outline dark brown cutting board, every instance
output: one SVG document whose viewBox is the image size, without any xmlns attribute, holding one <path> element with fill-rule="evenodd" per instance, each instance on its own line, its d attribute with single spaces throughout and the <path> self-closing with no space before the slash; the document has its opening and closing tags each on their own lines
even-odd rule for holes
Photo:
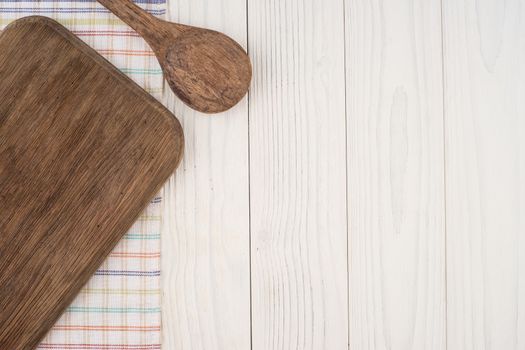
<svg viewBox="0 0 525 350">
<path fill-rule="evenodd" d="M 0 350 L 26 350 L 34 348 L 74 298 L 179 163 L 183 150 L 183 135 L 179 122 L 167 109 L 58 23 L 42 17 L 28 17 L 11 24 L 0 36 Z"/>
</svg>

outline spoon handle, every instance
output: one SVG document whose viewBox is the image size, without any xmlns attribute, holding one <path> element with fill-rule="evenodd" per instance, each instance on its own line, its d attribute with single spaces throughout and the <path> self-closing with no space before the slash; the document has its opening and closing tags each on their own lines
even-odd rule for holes
<svg viewBox="0 0 525 350">
<path fill-rule="evenodd" d="M 162 21 L 144 10 L 137 5 L 131 0 L 96 0 L 108 9 L 143 37 L 149 44 L 157 44 L 159 37 L 158 32 L 162 30 Z"/>
</svg>

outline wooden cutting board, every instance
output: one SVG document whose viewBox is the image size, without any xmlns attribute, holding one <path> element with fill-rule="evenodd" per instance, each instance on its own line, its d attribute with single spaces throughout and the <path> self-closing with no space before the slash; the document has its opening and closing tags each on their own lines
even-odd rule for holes
<svg viewBox="0 0 525 350">
<path fill-rule="evenodd" d="M 35 348 L 149 202 L 179 163 L 183 152 L 183 134 L 179 122 L 167 109 L 58 23 L 44 17 L 27 17 L 11 24 L 0 36 L 0 350 L 26 350 Z"/>
</svg>

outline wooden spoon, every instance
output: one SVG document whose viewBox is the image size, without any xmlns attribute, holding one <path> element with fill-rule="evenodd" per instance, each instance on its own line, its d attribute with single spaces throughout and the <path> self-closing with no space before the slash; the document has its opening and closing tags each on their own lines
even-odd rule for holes
<svg viewBox="0 0 525 350">
<path fill-rule="evenodd" d="M 231 38 L 219 32 L 180 24 L 167 22 L 159 19 L 148 13 L 130 0 L 97 0 L 136 31 L 145 39 L 155 53 L 171 88 L 180 99 L 192 108 L 205 113 L 216 113 L 224 111 L 232 107 L 240 101 L 247 92 L 251 79 L 252 72 L 250 60 L 243 48 Z"/>
</svg>

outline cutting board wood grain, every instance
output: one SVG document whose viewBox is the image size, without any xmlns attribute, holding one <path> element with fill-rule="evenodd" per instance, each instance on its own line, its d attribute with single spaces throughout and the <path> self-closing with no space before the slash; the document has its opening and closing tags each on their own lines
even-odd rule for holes
<svg viewBox="0 0 525 350">
<path fill-rule="evenodd" d="M 179 163 L 183 152 L 183 134 L 178 120 L 157 101 L 58 23 L 44 17 L 26 17 L 11 24 L 0 35 L 0 349 L 19 350 L 34 349 L 129 228 Z"/>
</svg>

